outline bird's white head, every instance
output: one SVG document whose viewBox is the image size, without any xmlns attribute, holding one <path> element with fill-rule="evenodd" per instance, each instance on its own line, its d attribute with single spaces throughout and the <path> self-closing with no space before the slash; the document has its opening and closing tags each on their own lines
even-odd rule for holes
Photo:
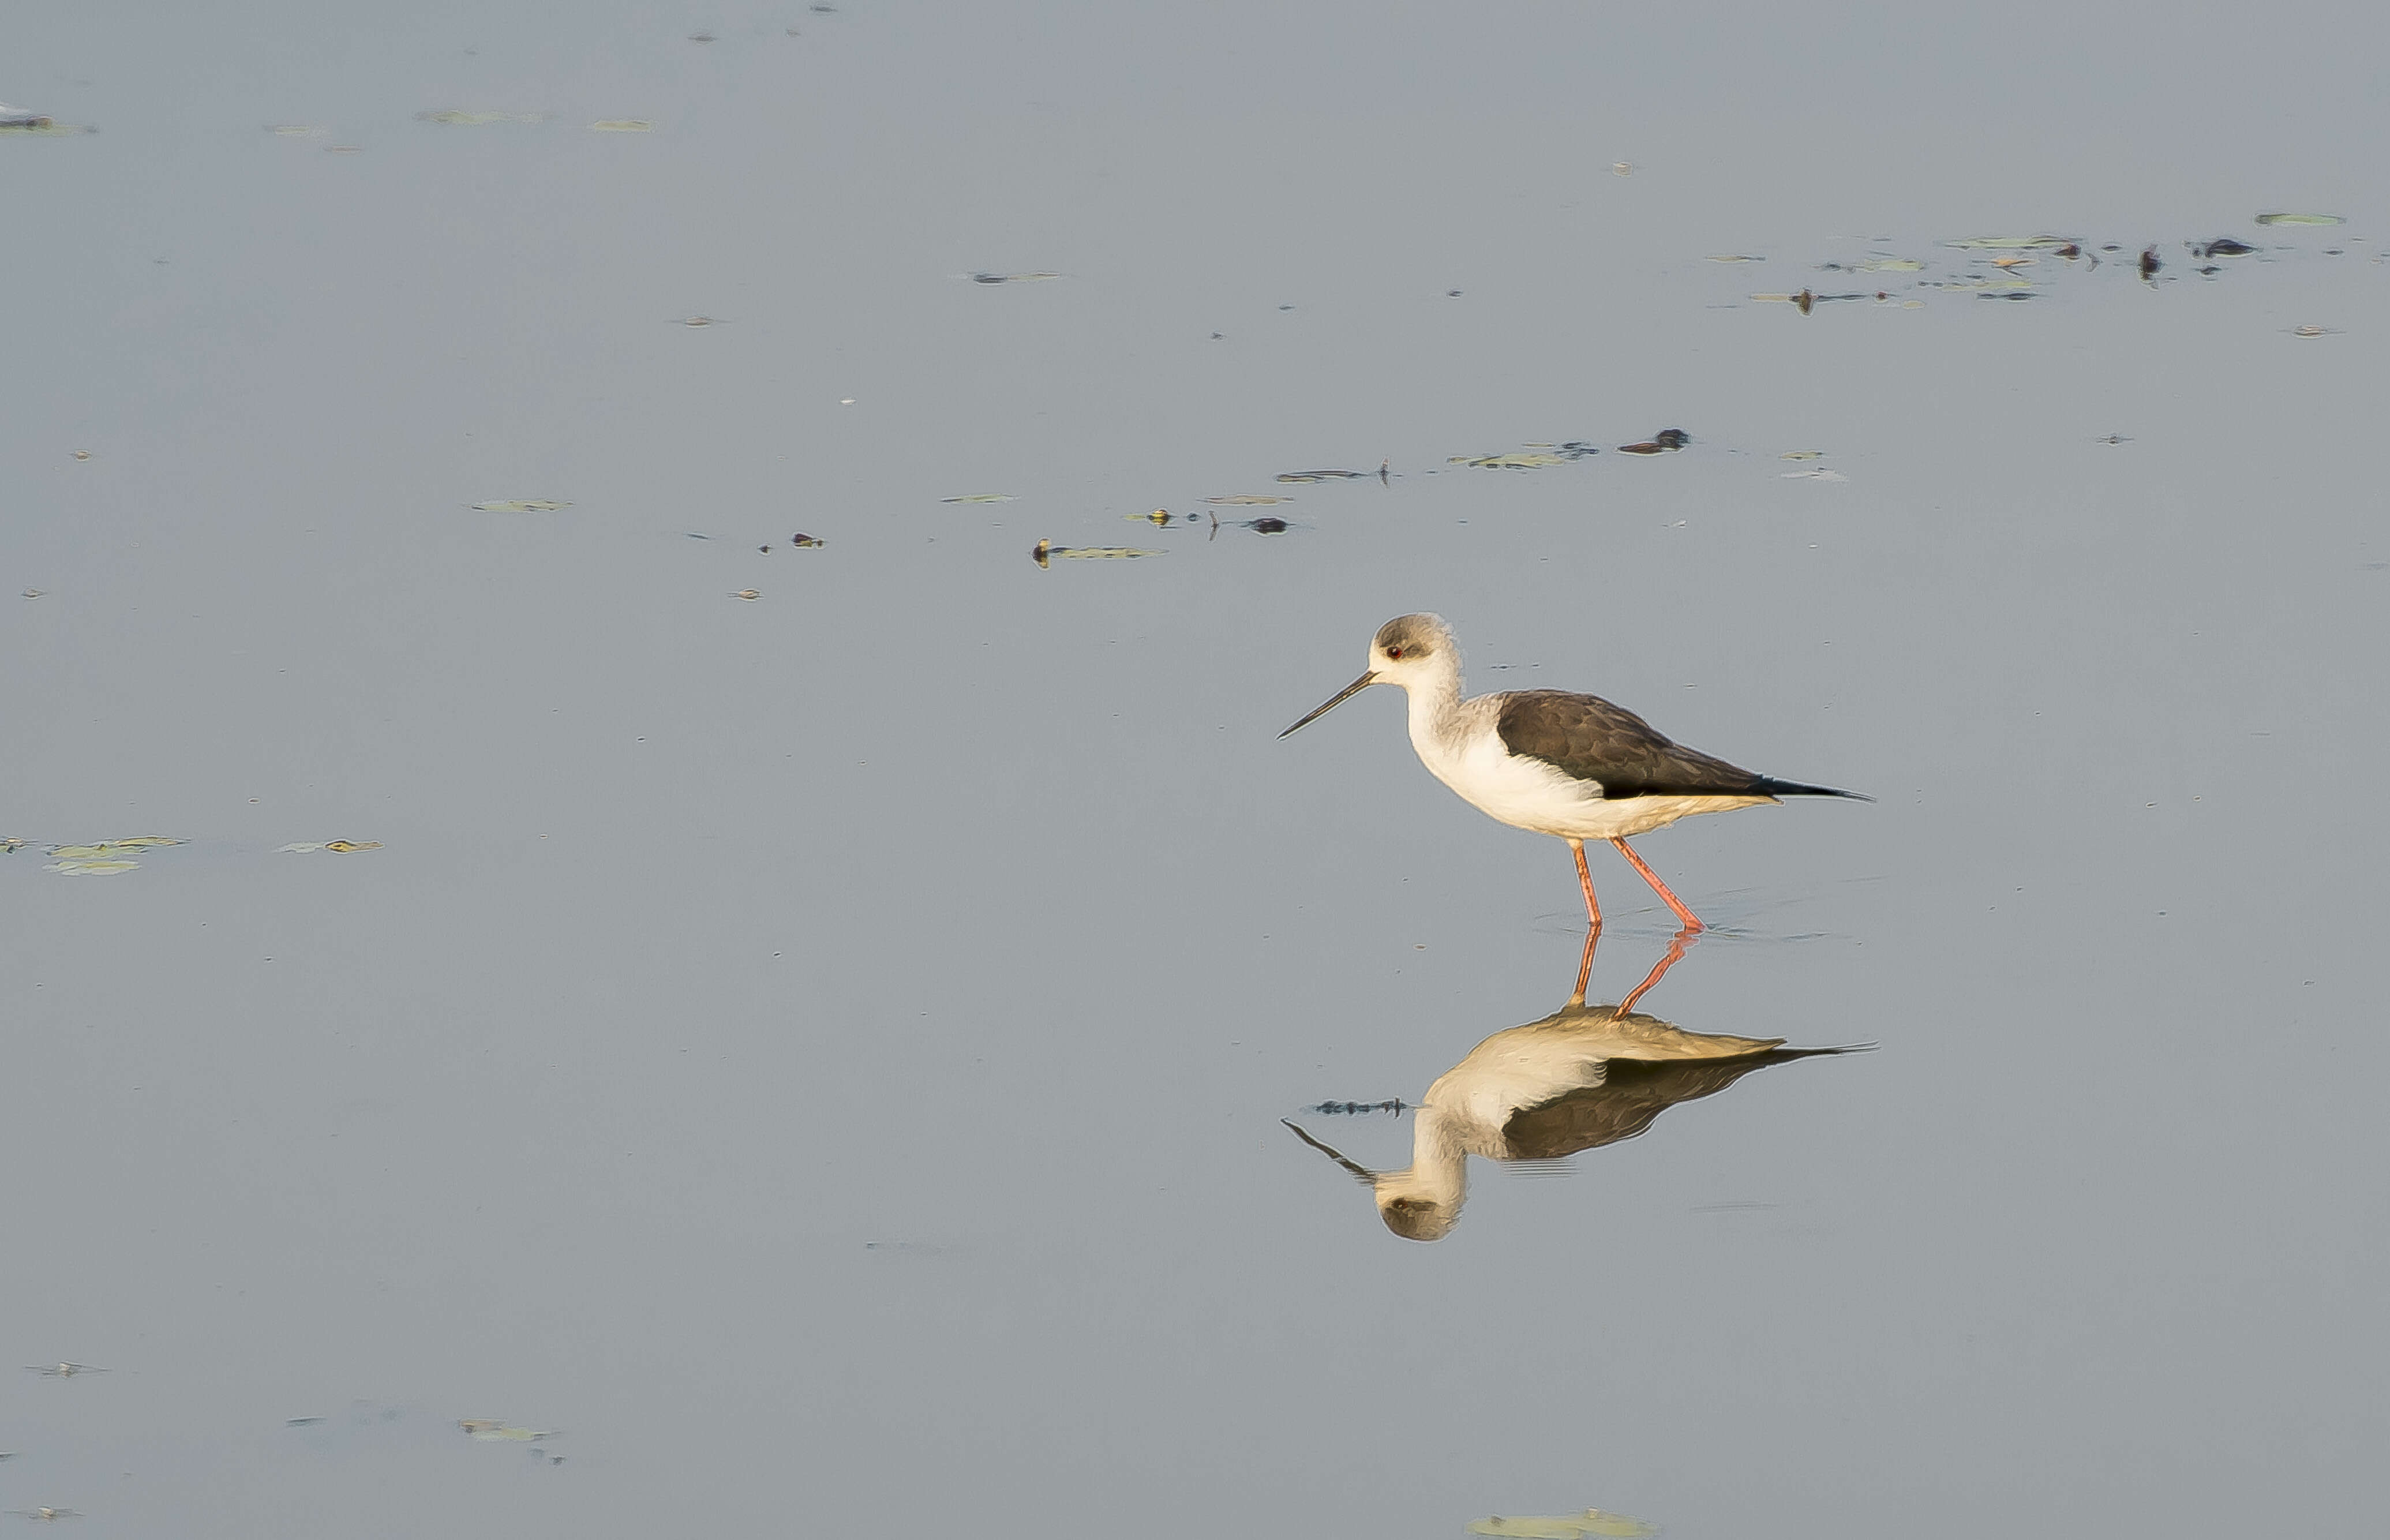
<svg viewBox="0 0 2390 1540">
<path fill-rule="evenodd" d="M 1416 613 L 1397 617 L 1379 628 L 1369 648 L 1369 671 L 1376 682 L 1409 687 L 1435 682 L 1458 669 L 1458 650 L 1451 628 L 1440 616 L 1431 613 Z"/>
<path fill-rule="evenodd" d="M 1351 685 L 1283 732 L 1281 738 L 1298 730 L 1368 686 L 1384 683 L 1407 689 L 1458 694 L 1460 677 L 1460 655 L 1450 626 L 1438 615 L 1422 612 L 1404 615 L 1385 622 L 1372 637 L 1367 671 Z"/>
</svg>

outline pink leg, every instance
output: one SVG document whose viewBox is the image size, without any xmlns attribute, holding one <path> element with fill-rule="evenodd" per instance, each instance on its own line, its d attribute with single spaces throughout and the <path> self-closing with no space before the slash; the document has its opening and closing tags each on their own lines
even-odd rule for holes
<svg viewBox="0 0 2390 1540">
<path fill-rule="evenodd" d="M 1581 841 L 1570 839 L 1568 842 L 1574 852 L 1587 912 L 1590 930 L 1598 934 L 1602 921 Z"/>
<path fill-rule="evenodd" d="M 1686 956 L 1688 945 L 1699 934 L 1695 929 L 1688 928 L 1676 933 L 1666 953 L 1643 981 L 1616 1007 L 1616 1016 L 1623 1018 L 1631 1013 L 1637 1002 L 1656 984 L 1670 969 Z"/>
<path fill-rule="evenodd" d="M 1613 838 L 1611 841 L 1675 913 L 1688 930 L 1699 932 L 1706 929 L 1703 922 L 1670 891 L 1623 839 Z M 1588 878 L 1587 890 L 1589 895 L 1590 889 Z"/>
<path fill-rule="evenodd" d="M 1584 1004 L 1600 928 L 1597 926 L 1588 930 L 1575 988 L 1567 1004 L 1568 1008 L 1581 1007 Z"/>
</svg>

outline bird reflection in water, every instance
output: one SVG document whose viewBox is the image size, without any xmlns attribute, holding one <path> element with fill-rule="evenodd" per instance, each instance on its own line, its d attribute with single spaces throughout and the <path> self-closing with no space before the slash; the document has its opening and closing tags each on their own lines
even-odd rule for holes
<svg viewBox="0 0 2390 1540">
<path fill-rule="evenodd" d="M 1588 935 L 1575 994 L 1562 1008 L 1545 1019 L 1490 1035 L 1430 1086 L 1416 1109 L 1412 1161 L 1406 1169 L 1376 1172 L 1358 1164 L 1289 1120 L 1285 1126 L 1372 1189 L 1381 1216 L 1394 1234 L 1421 1242 L 1441 1239 L 1453 1229 L 1465 1201 L 1469 1155 L 1499 1161 L 1551 1161 L 1641 1135 L 1669 1107 L 1722 1092 L 1754 1071 L 1794 1059 L 1858 1051 L 1849 1047 L 1787 1049 L 1782 1040 L 1689 1032 L 1632 1008 L 1686 953 L 1682 932 L 1649 976 L 1618 1006 L 1586 1006 L 1584 993 L 1599 933 Z"/>
</svg>

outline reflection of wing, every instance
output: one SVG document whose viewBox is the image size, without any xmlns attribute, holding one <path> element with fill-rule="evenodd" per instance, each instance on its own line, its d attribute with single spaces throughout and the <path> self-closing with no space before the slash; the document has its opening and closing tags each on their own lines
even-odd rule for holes
<svg viewBox="0 0 2390 1540">
<path fill-rule="evenodd" d="M 1511 1160 L 1553 1160 L 1637 1136 L 1669 1107 L 1722 1091 L 1749 1072 L 1778 1063 L 1836 1050 L 1775 1050 L 1731 1059 L 1647 1061 L 1612 1059 L 1603 1084 L 1571 1092 L 1513 1114 L 1503 1128 Z"/>
<path fill-rule="evenodd" d="M 1740 1059 L 1779 1047 L 1786 1041 L 1691 1032 L 1638 1011 L 1621 1015 L 1614 1006 L 1573 1006 L 1528 1026 L 1565 1028 L 1591 1059 L 1650 1060 Z"/>
</svg>

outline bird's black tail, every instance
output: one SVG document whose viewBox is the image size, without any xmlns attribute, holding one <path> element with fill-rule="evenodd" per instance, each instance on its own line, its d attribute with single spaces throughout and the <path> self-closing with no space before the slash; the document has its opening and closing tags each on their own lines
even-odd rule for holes
<svg viewBox="0 0 2390 1540">
<path fill-rule="evenodd" d="M 1782 781 L 1762 776 L 1757 779 L 1755 789 L 1758 794 L 1779 797 L 1796 796 L 1811 796 L 1832 797 L 1872 802 L 1876 799 L 1868 794 L 1836 789 Z"/>
</svg>

